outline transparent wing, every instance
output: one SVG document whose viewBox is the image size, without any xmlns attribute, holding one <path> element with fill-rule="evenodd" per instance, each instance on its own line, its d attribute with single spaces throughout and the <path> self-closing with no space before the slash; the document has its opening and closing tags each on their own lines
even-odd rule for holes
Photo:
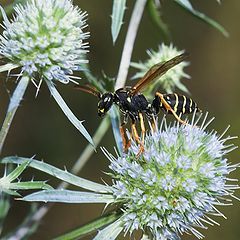
<svg viewBox="0 0 240 240">
<path fill-rule="evenodd" d="M 157 64 L 150 68 L 148 72 L 134 85 L 132 89 L 131 94 L 135 94 L 141 90 L 145 87 L 150 83 L 163 75 L 170 69 L 172 68 L 183 61 L 184 60 L 190 55 L 186 53 L 184 53 L 182 54 L 177 56 L 165 62 L 161 62 Z"/>
</svg>

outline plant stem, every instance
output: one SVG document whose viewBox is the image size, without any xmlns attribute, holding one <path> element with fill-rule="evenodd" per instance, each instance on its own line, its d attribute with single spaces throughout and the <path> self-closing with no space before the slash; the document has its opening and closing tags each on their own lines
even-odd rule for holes
<svg viewBox="0 0 240 240">
<path fill-rule="evenodd" d="M 14 117 L 17 110 L 25 92 L 29 82 L 29 77 L 25 76 L 23 76 L 20 80 L 10 100 L 9 107 L 8 105 L 7 113 L 0 132 L 0 154 L 1 154 L 4 143 Z"/>
<path fill-rule="evenodd" d="M 116 83 L 115 86 L 115 90 L 124 87 L 127 77 L 131 59 L 133 49 L 138 29 L 143 13 L 147 0 L 137 0 L 135 4 L 133 12 L 130 21 L 125 41 L 121 59 L 119 70 Z"/>
</svg>

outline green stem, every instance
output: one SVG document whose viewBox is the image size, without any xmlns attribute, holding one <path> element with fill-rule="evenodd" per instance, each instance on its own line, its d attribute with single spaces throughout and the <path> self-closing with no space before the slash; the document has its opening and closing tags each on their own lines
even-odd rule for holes
<svg viewBox="0 0 240 240">
<path fill-rule="evenodd" d="M 78 239 L 91 233 L 99 229 L 104 227 L 104 226 L 108 225 L 118 219 L 121 215 L 121 213 L 115 212 L 113 212 L 100 217 L 78 228 L 70 232 L 60 236 L 56 238 L 53 239 L 56 240 L 67 240 Z"/>
<path fill-rule="evenodd" d="M 10 101 L 5 119 L 3 123 L 2 128 L 0 132 L 0 154 L 2 151 L 2 149 L 7 135 L 13 119 L 21 101 L 28 85 L 29 81 L 29 77 L 25 76 L 23 76 L 20 80 L 10 100 Z"/>
</svg>

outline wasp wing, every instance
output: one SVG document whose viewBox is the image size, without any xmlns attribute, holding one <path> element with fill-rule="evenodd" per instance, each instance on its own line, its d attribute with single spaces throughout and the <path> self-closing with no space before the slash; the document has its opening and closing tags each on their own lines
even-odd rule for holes
<svg viewBox="0 0 240 240">
<path fill-rule="evenodd" d="M 148 72 L 134 85 L 131 91 L 131 94 L 135 94 L 141 90 L 145 87 L 151 82 L 155 80 L 165 74 L 167 71 L 175 66 L 180 63 L 188 57 L 188 55 L 187 53 L 183 53 L 183 54 L 177 56 L 165 62 L 161 62 L 157 64 L 150 68 Z"/>
<path fill-rule="evenodd" d="M 88 85 L 84 85 L 86 86 L 79 86 L 75 87 L 75 89 L 83 91 L 91 94 L 99 98 L 100 98 L 101 94 L 97 89 L 92 86 Z"/>
</svg>

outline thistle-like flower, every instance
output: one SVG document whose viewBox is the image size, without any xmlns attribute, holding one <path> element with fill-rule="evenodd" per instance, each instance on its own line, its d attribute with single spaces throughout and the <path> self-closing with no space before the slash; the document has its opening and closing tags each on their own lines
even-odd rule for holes
<svg viewBox="0 0 240 240">
<path fill-rule="evenodd" d="M 169 46 L 164 44 L 162 44 L 158 47 L 157 51 L 152 50 L 148 50 L 147 53 L 149 55 L 149 59 L 148 59 L 144 62 L 135 63 L 131 63 L 131 66 L 138 69 L 139 71 L 134 75 L 133 79 L 135 79 L 143 77 L 146 72 L 154 65 L 159 63 L 160 62 L 164 62 L 184 52 L 185 51 L 180 51 L 175 47 L 171 44 Z M 186 78 L 190 78 L 190 76 L 184 72 L 184 68 L 190 64 L 184 60 L 183 62 L 177 65 L 166 73 L 158 80 L 153 84 L 149 87 L 146 94 L 151 93 L 156 86 L 160 87 L 165 91 L 168 93 L 172 93 L 176 87 L 183 91 L 188 93 L 188 91 L 186 87 L 182 84 L 180 80 L 184 77 Z"/>
<path fill-rule="evenodd" d="M 117 239 L 118 235 L 123 232 L 133 235 L 136 230 L 141 230 L 143 234 L 142 240 L 179 240 L 184 233 L 193 234 L 198 238 L 204 237 L 196 228 L 206 229 L 205 224 L 219 224 L 210 216 L 224 216 L 217 208 L 218 206 L 231 205 L 232 198 L 239 199 L 233 195 L 235 190 L 240 187 L 235 183 L 236 179 L 231 179 L 229 174 L 237 168 L 239 164 L 231 165 L 226 158 L 226 154 L 236 148 L 233 144 L 226 145 L 226 141 L 235 137 L 224 137 L 227 129 L 220 136 L 214 131 L 205 130 L 212 120 L 206 122 L 207 114 L 200 124 L 200 117 L 195 121 L 195 114 L 192 120 L 187 126 L 178 124 L 167 126 L 165 119 L 155 131 L 149 132 L 144 142 L 145 153 L 137 157 L 139 150 L 138 144 L 133 141 L 129 151 L 116 158 L 105 149 L 102 150 L 111 162 L 109 166 L 112 172 L 113 185 L 107 186 L 77 177 L 65 171 L 56 168 L 37 160 L 31 160 L 34 166 L 42 166 L 42 169 L 48 169 L 47 172 L 60 179 L 64 179 L 69 183 L 90 191 L 52 190 L 47 190 L 36 192 L 24 197 L 23 200 L 30 201 L 81 203 L 101 203 L 112 204 L 116 207 L 108 216 L 104 216 L 102 222 L 98 219 L 96 225 L 87 226 L 93 230 L 106 224 L 106 219 L 111 219 L 110 224 L 98 232 L 93 240 L 100 240 Z M 20 158 L 3 160 L 8 163 L 18 163 L 24 161 Z M 78 237 L 82 236 L 80 230 Z"/>
<path fill-rule="evenodd" d="M 19 4 L 14 8 L 15 12 L 13 20 L 9 21 L 2 7 L 0 7 L 4 20 L 3 25 L 4 29 L 3 33 L 0 37 L 0 56 L 5 59 L 8 63 L 0 67 L 0 72 L 7 71 L 9 74 L 12 69 L 21 68 L 19 75 L 20 80 L 11 100 L 12 105 L 9 105 L 9 112 L 13 109 L 17 108 L 29 82 L 32 81 L 37 88 L 36 96 L 38 94 L 42 81 L 45 81 L 51 93 L 65 114 L 71 122 L 88 140 L 93 145 L 93 141 L 81 122 L 76 118 L 58 92 L 55 86 L 55 82 L 59 81 L 66 84 L 70 81 L 75 82 L 74 79 L 80 78 L 72 74 L 75 71 L 83 70 L 83 64 L 87 62 L 85 55 L 87 52 L 88 44 L 85 40 L 89 37 L 89 33 L 84 31 L 86 27 L 86 18 L 87 14 L 73 5 L 71 0 L 28 0 L 24 5 Z M 5 124 L 10 126 L 10 123 Z"/>
<path fill-rule="evenodd" d="M 50 80 L 54 80 L 66 83 L 72 80 L 71 76 L 74 71 L 81 70 L 81 64 L 86 62 L 84 55 L 87 51 L 87 43 L 84 41 L 89 37 L 89 33 L 83 31 L 86 26 L 86 12 L 82 12 L 79 8 L 72 5 L 72 1 L 68 0 L 30 0 L 24 5 L 17 5 L 15 8 L 15 15 L 13 21 L 10 22 L 2 10 L 4 17 L 4 31 L 1 37 L 0 51 L 1 55 L 9 60 L 14 64 L 22 68 L 21 74 L 30 76 L 32 80 L 37 78 Z"/>
<path fill-rule="evenodd" d="M 236 181 L 227 175 L 240 165 L 230 165 L 225 155 L 235 148 L 232 144 L 225 145 L 226 141 L 233 138 L 229 137 L 223 138 L 224 133 L 220 136 L 214 131 L 209 132 L 205 130 L 209 122 L 205 124 L 206 116 L 200 126 L 195 125 L 200 119 L 187 125 L 182 125 L 176 124 L 172 126 L 167 126 L 164 121 L 162 126 L 154 132 L 149 133 L 145 140 L 145 151 L 139 158 L 135 157 L 139 150 L 136 143 L 133 143 L 128 152 L 116 158 L 104 150 L 107 156 L 111 162 L 110 167 L 113 171 L 112 175 L 114 179 L 114 192 L 115 202 L 120 204 L 123 214 L 121 218 L 123 231 L 132 233 L 136 230 L 140 230 L 149 235 L 149 239 L 160 240 L 166 240 L 179 239 L 183 233 L 189 233 L 193 234 L 198 238 L 204 237 L 195 227 L 204 228 L 206 223 L 212 225 L 217 223 L 209 216 L 214 215 L 224 216 L 216 207 L 220 205 L 228 205 L 234 192 L 239 186 L 228 182 Z"/>
</svg>

